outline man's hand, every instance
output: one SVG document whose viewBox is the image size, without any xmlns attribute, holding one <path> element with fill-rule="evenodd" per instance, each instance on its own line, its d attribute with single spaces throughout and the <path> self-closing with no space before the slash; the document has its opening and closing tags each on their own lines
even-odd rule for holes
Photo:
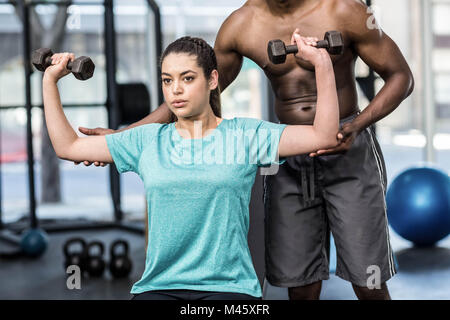
<svg viewBox="0 0 450 320">
<path fill-rule="evenodd" d="M 329 149 L 323 150 L 319 150 L 314 153 L 310 153 L 309 156 L 312 157 L 323 155 L 339 154 L 343 154 L 347 152 L 351 147 L 356 137 L 361 130 L 351 122 L 350 122 L 342 125 L 342 126 L 337 135 L 337 139 L 339 143 L 336 147 Z"/>
<path fill-rule="evenodd" d="M 115 130 L 111 129 L 101 128 L 98 127 L 94 129 L 85 128 L 83 127 L 79 127 L 79 131 L 84 134 L 87 135 L 105 135 L 115 133 Z M 98 167 L 99 166 L 104 167 L 108 164 L 101 162 L 96 161 L 95 163 L 94 161 L 94 165 Z M 83 162 L 86 166 L 90 166 L 93 162 L 85 161 Z M 74 162 L 75 165 L 77 165 L 81 162 Z"/>
</svg>

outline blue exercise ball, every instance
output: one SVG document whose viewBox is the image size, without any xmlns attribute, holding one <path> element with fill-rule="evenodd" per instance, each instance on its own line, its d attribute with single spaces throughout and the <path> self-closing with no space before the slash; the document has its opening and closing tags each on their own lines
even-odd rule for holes
<svg viewBox="0 0 450 320">
<path fill-rule="evenodd" d="M 436 168 L 425 166 L 407 169 L 396 177 L 388 188 L 386 199 L 388 219 L 393 229 L 401 236 L 419 246 L 430 246 L 434 244 L 445 237 L 450 234 L 450 179 L 447 174 Z"/>
<path fill-rule="evenodd" d="M 22 235 L 21 239 L 20 246 L 23 252 L 28 256 L 33 257 L 37 257 L 43 254 L 47 248 L 48 240 L 47 234 L 41 229 L 30 229 L 25 231 Z"/>
</svg>

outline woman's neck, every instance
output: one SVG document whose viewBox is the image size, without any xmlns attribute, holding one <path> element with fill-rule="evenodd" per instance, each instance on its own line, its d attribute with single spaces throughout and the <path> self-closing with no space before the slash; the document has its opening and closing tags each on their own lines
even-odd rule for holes
<svg viewBox="0 0 450 320">
<path fill-rule="evenodd" d="M 210 114 L 199 116 L 194 119 L 179 118 L 177 122 L 175 122 L 175 127 L 183 138 L 190 139 L 197 139 L 201 138 L 205 135 L 206 131 L 215 129 L 219 125 L 222 120 L 221 118 L 215 116 L 214 113 L 210 113 Z"/>
</svg>

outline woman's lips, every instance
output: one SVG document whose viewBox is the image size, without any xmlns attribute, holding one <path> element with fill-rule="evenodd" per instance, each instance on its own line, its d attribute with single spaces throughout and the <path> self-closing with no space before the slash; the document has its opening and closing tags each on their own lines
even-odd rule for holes
<svg viewBox="0 0 450 320">
<path fill-rule="evenodd" d="M 176 100 L 172 102 L 172 106 L 177 108 L 184 107 L 187 103 L 187 101 L 183 100 Z"/>
</svg>

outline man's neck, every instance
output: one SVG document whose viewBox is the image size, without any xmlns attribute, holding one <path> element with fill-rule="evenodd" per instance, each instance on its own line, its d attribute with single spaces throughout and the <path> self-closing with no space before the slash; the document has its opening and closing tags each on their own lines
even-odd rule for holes
<svg viewBox="0 0 450 320">
<path fill-rule="evenodd" d="M 288 14 L 292 13 L 297 9 L 311 2 L 318 1 L 316 0 L 266 0 L 266 2 L 269 8 L 273 13 L 282 14 Z"/>
</svg>

